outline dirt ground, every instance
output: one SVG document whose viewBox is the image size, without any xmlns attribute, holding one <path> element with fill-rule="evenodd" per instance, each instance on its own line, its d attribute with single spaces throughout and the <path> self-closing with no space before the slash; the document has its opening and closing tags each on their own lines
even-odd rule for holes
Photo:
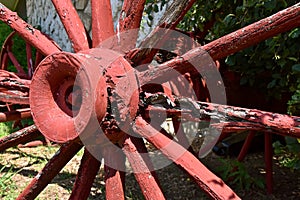
<svg viewBox="0 0 300 200">
<path fill-rule="evenodd" d="M 34 148 L 26 148 L 22 149 L 12 148 L 5 151 L 0 154 L 0 183 L 9 172 L 11 175 L 9 185 L 0 192 L 0 199 L 15 199 L 18 195 L 30 181 L 47 162 L 58 148 L 56 147 L 38 147 Z M 274 182 L 274 191 L 272 195 L 267 195 L 265 188 L 263 190 L 252 183 L 248 189 L 242 187 L 238 184 L 228 183 L 235 192 L 243 199 L 268 199 L 272 200 L 287 199 L 300 199 L 300 172 L 297 171 L 293 172 L 286 168 L 280 167 L 275 156 L 273 160 L 274 174 L 273 173 Z M 193 182 L 189 177 L 173 164 L 157 171 L 164 194 L 167 199 L 189 200 L 194 199 L 209 199 Z M 70 193 L 73 185 L 82 154 L 82 151 L 75 156 L 38 197 L 38 199 L 68 199 Z M 251 178 L 264 181 L 264 160 L 262 151 L 248 155 L 244 161 L 244 165 Z M 143 199 L 139 187 L 132 174 L 127 174 L 126 179 L 126 200 Z M 103 171 L 100 170 L 95 180 L 89 199 L 105 199 L 105 185 L 103 177 Z M 200 160 L 210 169 L 218 174 L 217 169 L 221 167 L 220 157 L 212 153 Z"/>
</svg>

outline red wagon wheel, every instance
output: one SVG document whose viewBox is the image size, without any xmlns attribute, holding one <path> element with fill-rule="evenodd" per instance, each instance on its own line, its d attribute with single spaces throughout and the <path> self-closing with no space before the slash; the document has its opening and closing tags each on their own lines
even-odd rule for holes
<svg viewBox="0 0 300 200">
<path fill-rule="evenodd" d="M 44 57 L 39 51 L 36 51 L 34 47 L 27 42 L 22 41 L 22 38 L 18 35 L 16 31 L 12 31 L 7 37 L 2 46 L 0 54 L 1 79 L 0 82 L 1 92 L 2 96 L 1 101 L 3 104 L 1 110 L 1 115 L 0 122 L 14 121 L 13 127 L 25 128 L 24 131 L 26 131 L 26 124 L 22 124 L 21 120 L 31 118 L 31 114 L 28 100 L 30 80 L 32 77 L 34 71 L 38 65 Z M 33 136 L 25 138 L 19 137 L 19 141 L 15 141 L 9 145 L 9 141 L 12 142 L 12 139 L 6 140 L 15 134 L 21 132 L 17 131 L 17 132 L 3 139 L 3 141 L 7 141 L 2 143 L 1 150 L 8 148 L 17 144 L 21 145 L 26 142 L 35 139 Z M 25 146 L 34 146 L 39 145 L 45 143 L 50 143 L 46 138 L 45 142 L 39 140 L 30 142 Z M 15 56 L 20 53 L 25 54 L 26 56 L 26 64 L 18 62 L 18 56 Z M 23 48 L 18 50 L 16 47 L 16 43 L 21 43 Z M 56 43 L 52 41 L 54 44 Z"/>
<path fill-rule="evenodd" d="M 26 55 L 27 65 L 26 67 L 27 71 L 26 73 L 24 67 L 20 64 L 15 55 L 16 53 L 20 53 L 13 50 L 14 44 L 14 39 L 17 39 L 19 36 L 14 30 L 6 39 L 2 45 L 2 49 L 0 55 L 1 70 L 7 70 L 10 61 L 13 65 L 16 71 L 16 75 L 21 78 L 27 79 L 31 79 L 31 78 L 33 74 L 34 70 L 42 59 L 43 59 L 43 55 L 38 51 L 36 51 L 34 57 L 33 54 L 34 52 L 31 45 L 29 43 L 25 43 L 24 50 L 26 51 Z"/>
<path fill-rule="evenodd" d="M 168 118 L 196 121 L 218 118 L 223 119 L 213 123 L 214 129 L 257 130 L 264 130 L 285 135 L 300 136 L 300 118 L 253 110 L 198 102 L 188 96 L 175 97 L 163 87 L 156 84 L 169 81 L 170 75 L 189 74 L 189 80 L 199 76 L 199 69 L 212 70 L 215 66 L 201 61 L 209 54 L 214 61 L 280 33 L 291 29 L 300 25 L 300 3 L 278 13 L 201 47 L 196 47 L 180 56 L 176 56 L 170 60 L 156 66 L 148 65 L 157 53 L 155 44 L 163 45 L 164 40 L 157 40 L 158 36 L 169 36 L 170 32 L 162 28 L 174 29 L 179 22 L 195 1 L 194 0 L 174 1 L 169 13 L 164 16 L 163 21 L 142 43 L 146 48 L 135 48 L 144 6 L 146 0 L 125 0 L 118 24 L 117 32 L 114 31 L 110 0 L 100 1 L 92 0 L 92 43 L 90 47 L 84 27 L 71 1 L 52 1 L 72 43 L 75 53 L 62 52 L 53 42 L 40 32 L 19 18 L 0 3 L 0 19 L 14 29 L 17 33 L 46 57 L 37 68 L 30 84 L 29 99 L 20 95 L 13 98 L 5 97 L 7 101 L 30 104 L 35 125 L 21 131 L 23 140 L 35 136 L 39 130 L 47 139 L 61 144 L 61 148 L 18 197 L 18 199 L 34 199 L 41 192 L 80 149 L 85 145 L 85 150 L 73 188 L 70 199 L 87 199 L 94 179 L 99 170 L 101 158 L 104 158 L 105 169 L 106 199 L 124 199 L 124 162 L 125 156 L 130 163 L 135 176 L 146 199 L 165 199 L 160 187 L 151 161 L 147 154 L 147 148 L 142 137 L 148 141 L 168 158 L 189 174 L 198 185 L 214 199 L 238 199 L 237 195 L 219 178 L 202 165 L 200 161 L 179 142 L 174 141 L 172 136 L 157 126 L 164 113 Z M 1 140 L 0 148 L 4 149 L 19 142 L 20 134 L 16 134 Z M 201 63 L 197 68 L 193 64 Z"/>
</svg>

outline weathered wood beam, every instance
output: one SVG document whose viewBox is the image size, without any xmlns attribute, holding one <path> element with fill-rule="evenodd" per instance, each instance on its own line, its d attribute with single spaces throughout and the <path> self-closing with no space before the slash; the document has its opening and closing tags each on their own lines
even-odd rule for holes
<svg viewBox="0 0 300 200">
<path fill-rule="evenodd" d="M 41 133 L 40 133 L 35 125 L 31 125 L 8 135 L 0 139 L 0 152 L 5 150 L 11 147 L 14 147 L 18 145 L 19 144 L 26 143 L 35 139 L 41 136 Z"/>
<path fill-rule="evenodd" d="M 19 120 L 29 118 L 31 117 L 31 112 L 30 108 L 22 108 L 24 109 L 20 109 L 4 112 L 0 112 L 0 122 L 5 122 Z"/>
<path fill-rule="evenodd" d="M 245 130 L 251 130 L 268 132 L 282 135 L 287 136 L 300 138 L 300 117 L 282 114 L 263 111 L 255 109 L 250 109 L 226 105 L 195 101 L 189 98 L 176 98 L 177 106 L 173 108 L 167 109 L 160 106 L 151 105 L 146 109 L 147 113 L 150 111 L 160 112 L 164 112 L 170 115 L 174 115 L 191 120 L 197 121 L 214 119 L 215 122 L 211 125 L 216 128 L 224 131 L 225 132 L 233 132 Z"/>
<path fill-rule="evenodd" d="M 17 200 L 30 199 L 35 199 L 40 193 L 53 179 L 62 169 L 76 154 L 82 147 L 82 145 L 76 142 L 72 142 L 64 144 L 63 144 L 57 152 L 48 162 L 45 166 L 32 180 L 23 191 L 17 198 Z"/>
<path fill-rule="evenodd" d="M 143 13 L 144 7 L 146 1 L 144 0 L 125 0 L 121 11 L 117 29 L 117 33 L 118 37 L 120 37 L 118 42 L 121 43 L 122 49 L 122 50 L 127 51 L 131 49 L 135 48 L 141 21 Z"/>
</svg>

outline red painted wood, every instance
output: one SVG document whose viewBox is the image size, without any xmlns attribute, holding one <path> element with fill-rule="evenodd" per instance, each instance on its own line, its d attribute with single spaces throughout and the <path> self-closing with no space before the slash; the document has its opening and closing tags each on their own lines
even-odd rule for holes
<svg viewBox="0 0 300 200">
<path fill-rule="evenodd" d="M 237 158 L 237 160 L 241 162 L 242 161 L 243 161 L 245 157 L 248 152 L 249 148 L 256 133 L 255 131 L 250 131 L 246 139 L 245 140 L 241 150 Z"/>
<path fill-rule="evenodd" d="M 31 112 L 30 108 L 25 108 L 23 109 L 18 109 L 10 111 L 4 112 L 0 112 L 0 122 L 6 122 L 11 121 L 24 119 L 32 117 L 31 116 Z"/>
<path fill-rule="evenodd" d="M 35 199 L 40 193 L 52 180 L 61 170 L 76 154 L 82 147 L 82 145 L 78 143 L 74 142 L 69 142 L 71 143 L 64 144 L 58 151 L 48 162 L 44 168 L 37 174 L 18 197 L 17 200 L 20 200 Z"/>
<path fill-rule="evenodd" d="M 102 72 L 99 67 L 97 70 L 89 66 L 101 66 L 106 59 L 93 59 L 92 54 L 88 60 L 85 54 L 75 54 L 64 52 L 46 57 L 36 70 L 31 82 L 29 95 L 32 114 L 35 123 L 44 136 L 50 140 L 59 143 L 64 143 L 74 139 L 80 135 L 91 134 L 96 131 L 98 123 L 97 118 L 101 121 L 105 114 L 107 107 L 106 84 L 104 79 L 101 79 Z M 71 95 L 78 96 L 82 99 L 78 100 L 77 110 L 70 108 L 68 100 Z M 73 84 L 78 84 L 79 89 L 77 90 L 78 94 L 73 90 Z M 94 105 L 97 109 L 97 114 L 96 116 Z M 68 95 L 68 88 L 72 89 Z M 83 96 L 81 90 L 85 92 Z"/>
<path fill-rule="evenodd" d="M 20 73 L 25 74 L 25 73 L 22 67 L 19 63 L 14 55 L 11 51 L 8 51 L 7 53 L 9 58 L 13 64 L 16 68 L 19 74 Z"/>
<path fill-rule="evenodd" d="M 34 28 L 19 17 L 18 17 L 17 13 L 13 12 L 8 9 L 2 4 L 0 2 L 0 20 L 4 22 L 17 32 L 22 38 L 33 46 L 37 49 L 44 55 L 49 55 L 58 52 L 60 52 L 60 48 L 52 41 L 46 36 L 38 30 Z"/>
<path fill-rule="evenodd" d="M 7 136 L 1 138 L 0 141 L 0 152 L 3 151 L 8 148 L 17 146 L 19 144 L 26 143 L 35 139 L 41 135 L 36 126 L 34 125 L 30 125 L 32 126 L 27 127 L 10 134 Z"/>
<path fill-rule="evenodd" d="M 266 178 L 266 182 L 267 192 L 268 194 L 272 194 L 273 188 L 273 171 L 272 162 L 273 154 L 272 139 L 272 135 L 269 133 L 265 133 L 265 160 Z"/>
<path fill-rule="evenodd" d="M 124 0 L 123 6 L 121 12 L 119 20 L 119 26 L 120 32 L 122 32 L 128 30 L 140 28 L 140 25 L 144 8 L 145 2 L 145 0 Z"/>
<path fill-rule="evenodd" d="M 228 132 L 233 132 L 243 130 L 253 130 L 257 131 L 259 130 L 298 138 L 300 137 L 300 117 L 281 114 L 263 111 L 255 109 L 250 109 L 232 106 L 216 104 L 212 103 L 195 101 L 189 98 L 176 98 L 180 103 L 181 99 L 197 106 L 198 108 L 194 107 L 188 108 L 184 108 L 184 110 L 176 109 L 167 109 L 157 106 L 148 106 L 146 110 L 146 115 L 151 111 L 166 113 L 171 116 L 173 115 L 180 116 L 188 120 L 195 121 L 205 120 L 209 120 L 211 116 L 215 117 L 224 122 L 212 124 L 211 125 L 223 131 Z"/>
<path fill-rule="evenodd" d="M 80 165 L 72 191 L 71 195 L 69 199 L 71 200 L 75 200 L 79 199 L 82 200 L 86 200 L 89 196 L 94 180 L 97 174 L 100 167 L 100 161 L 95 158 L 90 154 L 86 148 L 85 148 L 83 157 L 82 157 Z"/>
<path fill-rule="evenodd" d="M 123 154 L 121 150 L 116 151 L 116 148 L 111 146 L 113 144 L 109 144 L 102 148 L 101 152 L 104 159 L 105 167 L 104 165 L 105 177 L 105 188 L 106 200 L 115 200 L 113 199 L 124 200 L 125 198 L 124 192 L 125 190 L 125 155 Z"/>
<path fill-rule="evenodd" d="M 168 41 L 163 38 L 168 38 L 169 33 L 167 29 L 173 30 L 177 26 L 184 16 L 192 6 L 196 0 L 174 0 L 167 10 L 161 18 L 159 22 L 157 27 L 155 27 L 151 33 L 141 42 L 140 46 L 142 49 L 134 49 L 126 54 L 126 57 L 131 60 L 135 67 L 141 65 L 151 63 L 155 55 L 158 51 L 160 45 L 162 45 Z M 156 47 L 152 49 L 147 49 L 152 46 Z M 166 30 L 162 31 L 162 28 Z M 144 50 L 143 47 L 147 47 Z"/>
<path fill-rule="evenodd" d="M 126 31 L 129 31 L 128 34 L 121 34 L 118 42 L 121 43 L 122 49 L 125 52 L 135 47 L 139 29 L 143 13 L 145 2 L 145 0 L 124 0 L 123 6 L 121 11 L 117 29 L 117 34 L 119 34 Z"/>
<path fill-rule="evenodd" d="M 170 159 L 180 166 L 193 177 L 196 183 L 209 195 L 213 198 L 218 199 L 239 199 L 239 197 L 219 178 L 211 172 L 193 155 L 181 146 L 176 143 L 154 129 L 145 121 L 141 117 L 137 117 L 133 128 L 136 133 L 144 137 L 154 145 L 166 155 Z"/>
<path fill-rule="evenodd" d="M 132 168 L 136 179 L 139 184 L 139 185 L 144 196 L 146 200 L 155 199 L 165 199 L 161 190 L 158 184 L 153 176 L 149 170 L 149 168 L 145 162 L 143 158 L 136 147 L 132 142 L 130 138 L 129 137 L 124 140 L 123 148 L 122 148 L 131 165 Z"/>
<path fill-rule="evenodd" d="M 93 47 L 97 47 L 100 43 L 111 37 L 115 35 L 114 29 L 111 6 L 110 0 L 101 0 L 103 1 L 95 0 L 91 0 L 92 18 L 92 37 Z"/>
<path fill-rule="evenodd" d="M 160 186 L 160 183 L 157 174 L 153 165 L 148 151 L 145 143 L 143 139 L 144 138 L 140 138 L 132 137 L 130 138 L 133 144 L 134 144 L 138 151 L 141 155 L 151 174 L 154 178 L 157 184 Z"/>
<path fill-rule="evenodd" d="M 0 72 L 0 85 L 2 92 L 6 92 L 7 91 L 4 90 L 8 90 L 7 93 L 9 94 L 11 90 L 12 91 L 16 91 L 16 90 L 20 92 L 19 94 L 25 96 L 27 95 L 24 93 L 28 93 L 29 91 L 29 86 L 31 82 L 30 80 L 23 79 L 17 78 L 19 77 L 13 74 L 13 77 L 15 77 L 15 78 L 11 78 L 12 73 L 9 74 L 1 73 L 1 69 Z"/>
<path fill-rule="evenodd" d="M 65 1 L 57 0 L 52 0 L 52 2 L 55 7 L 56 11 L 60 18 L 65 28 L 73 47 L 74 51 L 76 52 L 89 49 L 89 46 L 87 37 L 85 29 L 83 24 L 76 10 L 73 5 L 72 1 L 70 0 L 63 0 Z"/>
<path fill-rule="evenodd" d="M 3 92 L 4 91 L 0 92 L 0 101 L 7 103 L 17 104 L 24 105 L 29 105 L 29 100 L 28 96 L 25 96 L 25 95 L 21 93 L 22 94 L 17 94 L 9 93 L 9 91 Z"/>
</svg>

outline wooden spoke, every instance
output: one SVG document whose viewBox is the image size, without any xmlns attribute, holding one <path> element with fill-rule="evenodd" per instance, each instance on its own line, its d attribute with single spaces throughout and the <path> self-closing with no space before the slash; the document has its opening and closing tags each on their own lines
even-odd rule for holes
<svg viewBox="0 0 300 200">
<path fill-rule="evenodd" d="M 35 199 L 38 195 L 52 180 L 60 171 L 75 155 L 82 147 L 82 145 L 78 143 L 74 142 L 69 142 L 71 143 L 65 144 L 63 145 L 53 157 L 49 160 L 47 164 L 34 178 L 30 183 L 17 198 L 18 200 L 27 199 Z"/>
<path fill-rule="evenodd" d="M 123 47 L 121 48 L 125 48 L 125 52 L 135 47 L 137 39 L 143 12 L 145 3 L 147 1 L 143 0 L 125 0 L 123 4 L 122 10 L 120 14 L 119 23 L 117 29 L 117 34 L 120 35 L 119 41 Z M 122 32 L 127 32 L 125 31 L 129 31 L 128 33 L 124 33 Z"/>
<path fill-rule="evenodd" d="M 59 1 L 61 0 L 52 0 L 52 2 L 65 28 L 73 47 L 74 51 L 77 52 L 83 50 L 89 49 L 89 46 L 87 37 L 85 29 L 83 24 L 80 18 L 73 5 L 71 0 Z"/>
<path fill-rule="evenodd" d="M 95 158 L 90 154 L 86 148 L 85 149 L 84 154 L 81 160 L 81 162 L 76 178 L 72 191 L 71 195 L 69 199 L 75 199 L 73 200 L 79 199 L 83 200 L 87 199 L 90 193 L 92 185 L 99 169 L 101 164 L 100 161 Z"/>
<path fill-rule="evenodd" d="M 271 16 L 261 20 L 229 34 L 214 41 L 200 48 L 208 52 L 214 60 L 218 60 L 232 54 L 242 50 L 274 36 L 300 26 L 300 3 L 297 4 L 279 12 Z M 226 49 L 226 51 L 223 50 Z"/>
<path fill-rule="evenodd" d="M 8 135 L 0 139 L 0 152 L 5 150 L 11 147 L 14 147 L 18 145 L 19 144 L 26 143 L 35 139 L 41 135 L 36 126 L 35 125 L 31 125 L 31 126 L 24 128 Z"/>
<path fill-rule="evenodd" d="M 141 42 L 140 49 L 136 49 L 128 53 L 127 53 L 126 57 L 133 62 L 135 66 L 150 63 L 154 56 L 157 52 L 160 46 L 161 46 L 167 41 L 163 38 L 167 38 L 169 34 L 168 29 L 172 30 L 177 26 L 184 16 L 192 6 L 195 2 L 195 0 L 174 0 L 172 4 L 170 5 L 168 9 L 161 18 L 159 22 L 157 27 L 153 29 L 153 31 Z"/>
<path fill-rule="evenodd" d="M 25 96 L 16 94 L 11 94 L 0 92 L 0 101 L 7 103 L 19 104 L 22 105 L 29 105 L 29 98 Z"/>
<path fill-rule="evenodd" d="M 160 133 L 155 129 L 153 128 L 145 121 L 140 117 L 138 117 L 133 127 L 134 131 L 138 134 L 144 137 L 155 146 L 164 154 L 175 163 L 180 166 L 193 177 L 196 183 L 207 193 L 212 197 L 216 199 L 239 199 L 239 197 L 219 178 L 211 172 L 193 155 L 181 146 L 167 137 Z"/>
<path fill-rule="evenodd" d="M 124 194 L 125 188 L 125 156 L 122 152 L 121 150 L 116 150 L 116 148 L 113 148 L 112 144 L 109 145 L 107 145 L 102 148 L 101 152 L 103 156 L 105 164 L 104 168 L 105 176 L 106 200 L 107 199 L 113 199 L 124 200 L 125 198 Z"/>
<path fill-rule="evenodd" d="M 55 53 L 60 52 L 60 48 L 52 41 L 46 36 L 38 30 L 34 28 L 19 17 L 16 13 L 11 11 L 2 4 L 0 2 L 0 20 L 4 22 L 17 32 L 24 40 L 33 46 L 44 55 L 49 55 Z"/>
<path fill-rule="evenodd" d="M 215 60 L 220 59 L 239 51 L 256 44 L 266 39 L 279 34 L 300 26 L 300 3 L 297 4 L 248 26 L 220 38 L 208 44 L 201 47 L 195 48 L 189 51 L 183 55 L 175 58 L 154 68 L 151 68 L 145 72 L 144 72 L 138 76 L 143 78 L 143 80 L 147 80 L 144 82 L 149 82 L 153 81 L 157 79 L 164 80 L 166 74 L 172 74 L 173 69 L 181 73 L 190 73 L 196 75 L 199 73 L 192 64 L 197 60 L 198 61 L 205 60 L 207 56 L 206 52 Z M 207 65 L 201 64 L 200 68 L 202 68 L 207 67 Z"/>
<path fill-rule="evenodd" d="M 300 117 L 287 115 L 276 113 L 268 112 L 255 109 L 250 109 L 232 106 L 216 104 L 212 103 L 196 101 L 188 98 L 176 98 L 180 105 L 176 108 L 167 109 L 157 106 L 147 106 L 146 113 L 145 117 L 149 116 L 146 114 L 152 111 L 166 113 L 170 116 L 180 116 L 185 119 L 192 121 L 210 120 L 212 117 L 218 121 L 211 125 L 220 130 L 223 130 L 223 132 L 227 132 L 227 129 L 233 132 L 244 130 L 250 130 L 263 131 L 270 132 L 287 136 L 300 137 Z"/>
<path fill-rule="evenodd" d="M 154 178 L 149 170 L 149 168 L 145 162 L 143 158 L 136 147 L 132 142 L 130 137 L 129 137 L 125 139 L 123 146 L 123 150 L 130 163 L 134 173 L 135 177 L 139 184 L 145 198 L 146 199 L 165 199 L 157 182 L 155 178 Z"/>
<path fill-rule="evenodd" d="M 93 43 L 93 47 L 97 47 L 100 43 L 107 39 L 111 37 L 115 34 L 114 29 L 111 6 L 110 0 L 105 0 L 101 1 L 97 0 L 93 0 L 91 1 L 92 13 L 92 31 Z"/>
</svg>

